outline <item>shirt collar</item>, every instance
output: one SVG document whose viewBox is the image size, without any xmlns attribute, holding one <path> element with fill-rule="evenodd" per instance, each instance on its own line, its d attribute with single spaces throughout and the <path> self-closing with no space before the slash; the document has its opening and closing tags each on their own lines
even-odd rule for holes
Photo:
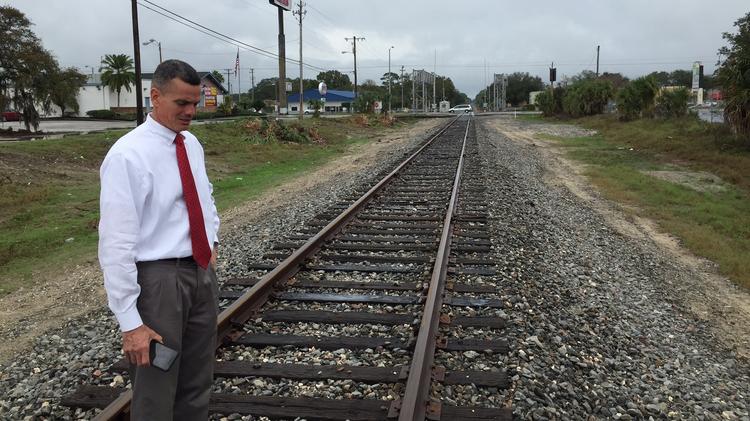
<svg viewBox="0 0 750 421">
<path fill-rule="evenodd" d="M 145 122 L 146 128 L 154 134 L 160 139 L 164 141 L 169 144 L 173 143 L 176 137 L 177 133 L 166 127 L 151 117 L 153 116 L 149 113 Z"/>
</svg>

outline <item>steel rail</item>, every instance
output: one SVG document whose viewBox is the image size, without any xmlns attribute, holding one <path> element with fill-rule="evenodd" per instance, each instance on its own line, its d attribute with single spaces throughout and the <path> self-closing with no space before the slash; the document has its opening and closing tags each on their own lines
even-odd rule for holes
<svg viewBox="0 0 750 421">
<path fill-rule="evenodd" d="M 323 244 L 334 236 L 363 208 L 410 163 L 461 117 L 459 116 L 449 122 L 414 153 L 323 228 L 278 265 L 270 272 L 266 274 L 253 286 L 228 307 L 219 314 L 217 321 L 217 348 L 221 346 L 226 337 L 235 339 L 243 334 L 241 326 L 252 317 L 253 313 L 266 302 L 276 284 L 287 280 L 296 274 L 304 261 L 312 256 L 321 248 Z M 132 398 L 132 390 L 128 389 L 106 407 L 95 417 L 93 421 L 125 420 L 129 419 L 130 405 Z"/>
<path fill-rule="evenodd" d="M 403 397 L 400 404 L 398 421 L 423 421 L 426 415 L 432 376 L 432 369 L 434 358 L 440 314 L 443 300 L 443 294 L 449 261 L 453 226 L 453 218 L 456 211 L 467 138 L 472 120 L 470 116 L 463 140 L 461 153 L 455 177 L 449 206 L 444 219 L 440 242 L 433 269 L 420 326 L 414 349 L 413 356 Z"/>
</svg>

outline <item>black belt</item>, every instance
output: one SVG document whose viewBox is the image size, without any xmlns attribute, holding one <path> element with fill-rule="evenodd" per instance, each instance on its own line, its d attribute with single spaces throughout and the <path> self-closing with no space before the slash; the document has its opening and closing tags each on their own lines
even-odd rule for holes
<svg viewBox="0 0 750 421">
<path fill-rule="evenodd" d="M 193 255 L 179 258 L 168 258 L 156 260 L 155 262 L 186 263 L 198 264 L 197 263 L 192 256 Z"/>
</svg>

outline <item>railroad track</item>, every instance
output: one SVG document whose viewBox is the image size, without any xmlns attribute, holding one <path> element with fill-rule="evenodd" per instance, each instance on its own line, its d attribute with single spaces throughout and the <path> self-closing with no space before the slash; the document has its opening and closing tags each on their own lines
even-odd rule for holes
<svg viewBox="0 0 750 421">
<path fill-rule="evenodd" d="M 365 420 L 494 420 L 511 418 L 511 410 L 503 405 L 503 391 L 509 383 L 500 358 L 509 350 L 503 335 L 502 303 L 494 278 L 496 272 L 488 226 L 488 216 L 473 119 L 463 115 L 453 120 L 363 196 L 337 204 L 279 243 L 261 261 L 249 263 L 247 268 L 254 276 L 226 281 L 220 293 L 222 310 L 219 316 L 215 389 L 210 402 L 210 413 L 264 416 L 274 419 Z M 121 388 L 84 386 L 63 401 L 64 406 L 105 409 L 95 419 L 108 420 L 128 418 L 131 393 Z M 281 384 L 280 379 L 298 381 L 297 391 Z M 111 370 L 126 371 L 127 365 L 121 360 Z"/>
</svg>

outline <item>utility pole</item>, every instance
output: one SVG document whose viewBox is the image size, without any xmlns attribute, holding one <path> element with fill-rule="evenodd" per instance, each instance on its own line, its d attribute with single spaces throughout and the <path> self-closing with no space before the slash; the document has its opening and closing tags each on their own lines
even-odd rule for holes
<svg viewBox="0 0 750 421">
<path fill-rule="evenodd" d="M 597 51 L 596 68 L 596 75 L 598 78 L 599 74 L 599 61 L 600 47 L 601 46 L 597 45 Z"/>
<path fill-rule="evenodd" d="M 285 45 L 284 24 L 283 13 L 284 9 L 282 7 L 278 7 L 278 24 L 279 32 L 278 36 L 279 64 L 279 78 L 277 86 L 278 104 L 278 115 L 287 114 L 286 80 L 285 55 Z"/>
<path fill-rule="evenodd" d="M 303 10 L 305 3 L 301 0 L 298 3 L 299 10 L 292 13 L 297 16 L 299 23 L 299 119 L 302 120 L 304 116 L 304 100 L 303 95 L 304 91 L 303 84 L 303 56 L 302 52 L 303 42 L 303 31 L 302 24 L 306 11 Z"/>
<path fill-rule="evenodd" d="M 487 97 L 489 88 L 487 82 L 487 70 L 486 57 L 484 60 L 484 85 L 483 104 L 483 108 L 486 108 L 485 104 L 489 103 L 488 102 Z"/>
<path fill-rule="evenodd" d="M 434 58 L 433 81 L 433 94 L 432 101 L 430 108 L 433 111 L 437 111 L 432 109 L 432 107 L 433 103 L 437 108 L 436 93 L 436 65 L 437 57 L 436 48 L 434 51 Z"/>
<path fill-rule="evenodd" d="M 404 104 L 404 77 L 403 79 L 404 71 L 404 67 L 402 64 L 401 69 L 401 76 L 400 80 L 401 88 L 401 106 L 403 112 Z"/>
<path fill-rule="evenodd" d="M 391 46 L 388 50 L 388 110 L 389 114 L 392 113 L 391 98 L 391 78 L 392 80 L 391 73 L 391 50 L 395 47 Z"/>
<path fill-rule="evenodd" d="M 354 58 L 354 95 L 356 100 L 358 94 L 358 89 L 357 84 L 358 86 L 357 75 L 357 53 L 356 46 L 357 40 L 363 41 L 366 39 L 363 37 L 358 37 L 355 35 L 351 38 L 345 38 L 346 41 L 353 40 L 353 50 L 352 50 Z"/>
<path fill-rule="evenodd" d="M 135 83 L 137 116 L 137 124 L 139 125 L 144 122 L 143 109 L 142 77 L 141 72 L 140 46 L 139 39 L 137 4 L 137 0 L 131 0 L 132 10 L 132 21 L 133 37 L 135 69 Z"/>
<path fill-rule="evenodd" d="M 252 68 L 250 69 L 251 79 L 252 92 L 251 95 L 251 107 L 255 100 L 255 96 L 254 73 L 254 68 Z"/>
<path fill-rule="evenodd" d="M 416 80 L 415 75 L 416 77 L 416 72 L 413 68 L 412 73 L 412 106 L 411 108 L 413 111 L 416 110 Z"/>
<path fill-rule="evenodd" d="M 238 81 L 238 99 L 237 103 L 238 107 L 241 107 L 241 97 L 242 93 L 241 86 L 241 70 L 239 66 L 239 64 L 236 64 L 235 71 Z M 237 57 L 239 58 L 239 52 L 238 50 Z M 236 63 L 240 63 L 238 58 Z"/>
<path fill-rule="evenodd" d="M 231 69 L 223 69 L 227 74 L 227 89 L 230 96 L 231 98 L 231 87 L 230 72 L 233 70 Z"/>
</svg>

